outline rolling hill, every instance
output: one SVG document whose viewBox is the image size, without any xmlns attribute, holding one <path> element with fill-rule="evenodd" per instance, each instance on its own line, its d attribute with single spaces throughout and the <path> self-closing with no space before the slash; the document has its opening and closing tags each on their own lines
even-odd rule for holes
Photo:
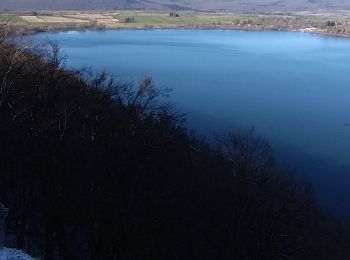
<svg viewBox="0 0 350 260">
<path fill-rule="evenodd" d="M 350 1 L 348 0 L 287 0 L 190 0 L 104 0 L 62 0 L 58 1 L 54 0 L 0 0 L 0 10 L 82 10 L 113 9 L 118 10 L 122 9 L 145 10 L 178 10 L 220 12 L 259 12 L 282 11 L 299 11 L 310 10 L 314 11 L 321 10 L 345 10 L 350 9 Z"/>
</svg>

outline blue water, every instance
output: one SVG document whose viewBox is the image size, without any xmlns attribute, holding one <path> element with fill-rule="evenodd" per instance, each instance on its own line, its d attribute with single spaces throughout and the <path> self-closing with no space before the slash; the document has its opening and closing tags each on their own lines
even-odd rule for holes
<svg viewBox="0 0 350 260">
<path fill-rule="evenodd" d="M 350 114 L 350 39 L 334 38 L 301 33 L 283 32 L 252 32 L 217 30 L 124 30 L 98 32 L 94 31 L 40 34 L 34 38 L 41 41 L 49 39 L 58 42 L 68 58 L 67 67 L 89 67 L 95 71 L 106 70 L 124 79 L 141 80 L 144 75 L 151 75 L 158 85 L 172 88 L 171 102 L 182 112 L 186 112 L 188 125 L 204 135 L 215 133 L 223 134 L 233 128 L 247 129 L 254 126 L 258 134 L 267 138 L 273 146 L 278 157 L 310 178 L 324 207 L 339 215 L 350 215 L 350 141 Z"/>
</svg>

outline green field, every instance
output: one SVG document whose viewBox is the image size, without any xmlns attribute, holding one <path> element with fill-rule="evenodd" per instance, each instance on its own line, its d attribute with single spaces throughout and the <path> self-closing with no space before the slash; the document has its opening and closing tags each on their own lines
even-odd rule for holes
<svg viewBox="0 0 350 260">
<path fill-rule="evenodd" d="M 21 16 L 11 14 L 0 14 L 0 23 L 20 23 L 25 21 L 20 17 Z"/>
<path fill-rule="evenodd" d="M 121 21 L 128 17 L 134 17 L 135 22 L 122 26 L 138 26 L 142 27 L 147 26 L 172 27 L 176 26 L 196 25 L 231 24 L 238 20 L 243 21 L 253 21 L 257 19 L 253 17 L 248 17 L 240 15 L 228 14 L 214 14 L 216 15 L 208 14 L 196 14 L 186 13 L 182 14 L 178 17 L 170 17 L 168 13 L 154 13 L 132 12 L 124 12 L 114 16 L 117 19 Z"/>
</svg>

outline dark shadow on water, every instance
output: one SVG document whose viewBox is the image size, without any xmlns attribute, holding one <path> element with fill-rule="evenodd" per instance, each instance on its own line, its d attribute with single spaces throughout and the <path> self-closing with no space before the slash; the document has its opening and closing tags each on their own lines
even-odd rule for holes
<svg viewBox="0 0 350 260">
<path fill-rule="evenodd" d="M 276 155 L 280 160 L 288 166 L 292 167 L 296 170 L 298 174 L 306 177 L 311 182 L 317 197 L 318 197 L 321 205 L 326 210 L 339 217 L 350 218 L 350 165 L 342 164 L 333 161 L 315 157 L 304 153 L 292 147 L 280 144 L 272 143 Z"/>
<path fill-rule="evenodd" d="M 295 170 L 297 175 L 302 179 L 305 179 L 311 183 L 316 196 L 324 210 L 338 217 L 350 219 L 350 165 L 342 164 L 329 160 L 321 158 L 304 153 L 298 149 L 291 146 L 276 142 L 272 140 L 268 140 L 272 146 L 276 158 L 282 162 L 287 167 Z M 188 108 L 183 109 L 188 112 L 186 116 L 189 128 L 194 129 L 196 133 L 206 137 L 209 142 L 214 141 L 215 136 L 225 136 L 230 130 L 237 129 L 245 130 L 230 122 L 221 119 L 216 116 L 209 116 L 196 110 L 192 110 Z"/>
</svg>

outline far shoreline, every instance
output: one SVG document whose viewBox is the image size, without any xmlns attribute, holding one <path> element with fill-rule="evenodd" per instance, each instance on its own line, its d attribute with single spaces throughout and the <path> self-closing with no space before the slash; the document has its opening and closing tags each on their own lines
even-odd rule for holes
<svg viewBox="0 0 350 260">
<path fill-rule="evenodd" d="M 309 33 L 319 35 L 346 38 L 350 37 L 350 22 L 348 26 L 348 20 L 350 20 L 350 11 L 344 15 L 342 12 L 328 13 L 309 13 L 305 12 L 285 13 L 207 13 L 171 11 L 170 13 L 160 12 L 120 11 L 116 12 L 108 11 L 77 11 L 73 11 L 30 12 L 0 12 L 0 29 L 10 36 L 23 36 L 34 35 L 40 33 L 52 33 L 72 31 L 79 31 L 133 30 L 225 30 L 262 32 L 267 31 L 296 32 Z M 171 17 L 174 12 L 177 17 Z"/>
</svg>

